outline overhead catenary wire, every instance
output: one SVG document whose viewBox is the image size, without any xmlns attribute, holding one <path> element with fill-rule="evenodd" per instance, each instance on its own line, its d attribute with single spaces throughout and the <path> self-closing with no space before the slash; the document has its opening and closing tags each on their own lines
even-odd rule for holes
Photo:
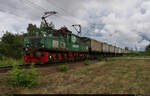
<svg viewBox="0 0 150 96">
<path fill-rule="evenodd" d="M 29 0 L 22 0 L 25 1 L 29 1 L 27 2 L 33 5 L 35 5 L 34 8 L 36 6 L 44 11 L 48 11 L 48 10 L 42 7 L 36 3 L 33 2 Z M 26 2 L 26 4 L 27 4 L 27 3 Z"/>
<path fill-rule="evenodd" d="M 54 7 L 58 10 L 56 11 L 63 11 L 61 12 L 60 13 L 64 12 L 62 13 L 66 13 L 64 14 L 62 15 L 64 15 L 67 13 L 69 16 L 73 17 L 71 14 L 64 9 L 60 7 L 57 7 L 59 6 L 55 3 L 51 1 L 45 0 L 49 3 L 48 4 L 52 5 L 48 2 L 52 2 L 51 3 L 56 6 Z M 59 17 L 62 18 L 67 21 L 71 23 L 72 24 L 73 24 L 75 23 L 70 20 L 65 18 L 66 17 L 60 16 L 56 14 L 58 18 Z M 74 16 L 74 18 L 75 18 L 75 17 Z"/>
<path fill-rule="evenodd" d="M 48 10 L 45 8 L 40 7 L 40 5 L 34 3 L 34 2 L 27 0 L 23 0 L 21 1 L 25 1 L 24 2 L 26 6 L 27 7 L 36 8 L 37 10 L 37 7 L 40 11 L 42 13 Z M 72 24 L 74 22 L 70 21 L 70 20 L 58 15 L 54 15 L 58 18 L 63 18 L 59 20 L 63 20 L 63 22 L 67 22 L 68 24 Z M 19 14 L 18 16 L 16 12 L 14 12 L 12 13 L 13 12 L 9 13 L 8 11 L 8 13 L 12 15 L 20 18 L 21 17 L 22 18 Z M 26 19 L 30 20 L 31 19 L 25 18 Z M 29 1 L 29 2 L 28 3 L 28 1 Z M 33 5 L 34 5 L 34 6 L 33 7 Z"/>
<path fill-rule="evenodd" d="M 50 11 L 48 9 L 44 8 L 37 4 L 31 1 L 27 0 L 24 0 L 29 2 L 34 5 L 35 5 L 40 8 L 44 10 L 45 11 Z M 70 20 L 65 18 L 66 17 L 60 16 L 59 16 L 56 14 L 55 16 L 63 19 L 67 22 L 73 24 L 71 23 L 75 23 Z M 55 5 L 56 5 L 56 4 L 55 3 Z M 58 14 L 59 14 L 59 13 L 58 12 Z"/>
<path fill-rule="evenodd" d="M 44 8 L 41 6 L 31 1 L 27 0 L 23 0 L 23 1 L 27 1 L 31 4 L 36 6 L 43 11 L 50 11 L 48 9 Z M 69 23 L 72 24 L 73 24 L 73 22 L 67 19 L 62 16 L 54 15 L 57 17 L 64 19 L 64 21 Z M 26 4 L 27 4 L 27 3 L 26 2 Z M 33 7 L 33 6 L 32 5 L 32 7 Z M 58 14 L 59 14 L 59 13 L 58 12 Z"/>
<path fill-rule="evenodd" d="M 54 6 L 55 4 L 55 7 L 61 11 L 62 11 L 61 14 L 63 12 L 64 13 L 71 17 L 76 18 L 76 17 L 72 15 L 72 14 L 63 8 L 56 4 L 56 2 L 48 0 L 46 0 L 47 2 L 52 5 L 53 4 Z M 63 17 L 61 17 L 73 24 L 76 23 L 72 21 Z M 51 3 L 52 3 L 52 4 L 51 4 Z"/>
<path fill-rule="evenodd" d="M 65 13 L 66 13 L 72 17 L 75 18 L 77 17 L 75 17 L 69 12 L 63 8 L 57 5 L 56 2 L 49 0 L 45 0 L 49 3 L 51 3 L 61 10 Z"/>
</svg>

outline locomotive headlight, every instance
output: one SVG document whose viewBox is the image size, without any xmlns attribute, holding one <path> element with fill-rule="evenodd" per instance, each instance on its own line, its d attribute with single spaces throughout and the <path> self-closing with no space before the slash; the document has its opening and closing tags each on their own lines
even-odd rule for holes
<svg viewBox="0 0 150 96">
<path fill-rule="evenodd" d="M 43 43 L 42 46 L 43 49 L 45 47 Z"/>
<path fill-rule="evenodd" d="M 25 51 L 28 51 L 28 48 L 25 48 Z"/>
<path fill-rule="evenodd" d="M 29 44 L 25 45 L 29 48 L 30 47 Z"/>
</svg>

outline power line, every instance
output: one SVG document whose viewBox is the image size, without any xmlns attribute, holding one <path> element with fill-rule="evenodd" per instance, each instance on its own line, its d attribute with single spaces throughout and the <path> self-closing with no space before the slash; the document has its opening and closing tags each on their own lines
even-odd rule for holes
<svg viewBox="0 0 150 96">
<path fill-rule="evenodd" d="M 36 6 L 41 9 L 45 11 L 49 11 L 48 10 L 33 2 L 28 0 L 25 1 L 27 1 L 31 4 Z M 61 18 L 65 20 L 63 21 L 65 21 L 72 24 L 73 22 L 61 16 L 59 16 Z M 54 16 L 58 17 L 57 15 Z M 33 7 L 33 6 L 32 5 L 32 7 Z"/>
<path fill-rule="evenodd" d="M 65 13 L 69 13 L 71 17 L 71 14 L 68 12 L 65 9 L 58 7 L 58 5 L 55 3 L 51 1 L 46 0 L 51 5 L 49 2 L 51 2 L 53 5 L 55 5 L 57 9 L 59 8 L 61 12 L 61 11 Z M 72 21 L 63 17 L 61 15 L 60 18 L 63 18 L 65 20 L 71 23 L 71 24 L 74 24 L 74 22 L 71 21 Z M 74 17 L 72 16 L 72 17 Z M 58 7 L 58 8 L 57 7 Z M 57 16 L 58 17 L 58 16 Z M 75 17 L 74 18 L 75 18 Z"/>
<path fill-rule="evenodd" d="M 62 12 L 67 13 L 68 13 L 68 15 L 74 18 L 77 18 L 75 17 L 71 14 L 71 13 L 64 9 L 60 7 L 54 2 L 46 0 L 50 5 L 49 1 L 50 2 L 54 5 L 55 5 L 57 9 L 59 8 Z M 74 24 L 74 22 L 72 22 L 72 21 L 61 16 L 61 18 L 66 19 L 64 20 L 71 22 L 69 23 Z"/>
<path fill-rule="evenodd" d="M 48 10 L 35 3 L 29 0 L 25 0 L 23 1 L 27 1 L 31 4 L 36 6 L 45 11 L 49 11 Z"/>
<path fill-rule="evenodd" d="M 63 11 L 63 12 L 67 13 L 71 16 L 75 18 L 77 17 L 75 17 L 69 12 L 63 8 L 59 7 L 53 0 L 53 2 L 49 0 L 50 1 L 46 0 L 48 3 L 50 2 Z"/>
</svg>

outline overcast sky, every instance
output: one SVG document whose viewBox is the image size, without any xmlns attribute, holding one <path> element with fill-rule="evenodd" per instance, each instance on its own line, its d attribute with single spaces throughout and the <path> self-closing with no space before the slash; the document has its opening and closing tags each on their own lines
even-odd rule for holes
<svg viewBox="0 0 150 96">
<path fill-rule="evenodd" d="M 39 26 L 41 19 L 41 17 L 45 11 L 56 11 L 59 13 L 56 15 L 51 16 L 47 19 L 50 23 L 51 20 L 55 25 L 57 29 L 65 25 L 66 26 L 71 30 L 74 31 L 74 29 L 70 26 L 73 24 L 81 24 L 82 26 L 82 36 L 85 36 L 93 38 L 100 41 L 106 42 L 113 45 L 116 45 L 123 48 L 126 46 L 132 48 L 134 48 L 134 50 L 136 46 L 138 50 L 144 50 L 147 45 L 149 44 L 150 36 L 150 0 L 0 0 L 0 36 L 2 36 L 2 31 L 8 30 L 14 33 L 20 32 L 26 32 L 26 29 L 29 23 L 37 24 Z"/>
</svg>

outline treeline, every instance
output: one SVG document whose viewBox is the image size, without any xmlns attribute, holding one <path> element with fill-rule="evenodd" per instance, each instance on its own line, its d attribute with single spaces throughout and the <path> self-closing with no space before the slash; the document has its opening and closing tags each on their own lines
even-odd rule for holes
<svg viewBox="0 0 150 96">
<path fill-rule="evenodd" d="M 49 32 L 55 30 L 54 25 L 51 21 L 51 23 L 48 23 L 49 28 L 47 28 L 46 24 L 42 22 L 41 21 L 40 27 L 38 27 L 34 24 L 28 24 L 27 31 L 27 33 L 17 34 L 11 33 L 13 32 L 6 31 L 5 33 L 0 40 L 0 59 L 3 56 L 9 57 L 14 59 L 18 59 L 22 58 L 23 54 L 24 40 L 25 37 L 30 36 L 43 35 L 43 33 L 45 34 L 49 34 Z"/>
<path fill-rule="evenodd" d="M 124 55 L 125 56 L 134 56 L 132 57 L 137 56 L 150 56 L 150 45 L 146 46 L 146 47 L 144 52 L 134 52 Z"/>
</svg>

